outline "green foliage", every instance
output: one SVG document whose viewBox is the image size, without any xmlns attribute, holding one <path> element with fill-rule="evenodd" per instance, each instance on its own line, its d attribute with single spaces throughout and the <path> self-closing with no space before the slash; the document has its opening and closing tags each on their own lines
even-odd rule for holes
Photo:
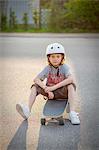
<svg viewBox="0 0 99 150">
<path fill-rule="evenodd" d="M 28 30 L 28 14 L 26 13 L 25 12 L 22 19 L 23 21 L 23 28 L 24 30 Z"/>
<path fill-rule="evenodd" d="M 66 26 L 69 27 L 79 28 L 86 29 L 99 29 L 99 1 L 95 0 L 96 1 L 90 0 L 69 0 L 69 2 L 67 3 L 65 3 L 65 8 L 67 11 L 66 15 L 65 13 Z"/>
<path fill-rule="evenodd" d="M 35 26 L 35 28 L 39 28 L 40 24 L 39 25 L 40 21 L 39 10 L 35 9 L 33 12 L 33 19 Z"/>
<path fill-rule="evenodd" d="M 45 8 L 49 9 L 50 7 L 50 1 L 46 0 L 40 0 L 40 7 L 44 9 L 44 8 L 47 9 Z"/>
<path fill-rule="evenodd" d="M 49 26 L 48 26 L 50 30 L 54 31 L 55 32 L 61 32 L 61 31 L 64 26 L 64 15 L 65 11 L 62 6 L 61 4 L 60 6 L 60 1 L 54 0 L 55 1 L 52 0 L 51 3 L 51 12 L 49 20 Z"/>
<path fill-rule="evenodd" d="M 1 14 L 1 25 L 0 23 L 1 29 L 0 30 L 3 31 L 5 31 L 7 28 L 7 17 L 3 14 Z"/>
<path fill-rule="evenodd" d="M 10 13 L 9 26 L 10 29 L 13 30 L 17 28 L 17 18 L 15 14 L 15 12 L 10 9 Z"/>
<path fill-rule="evenodd" d="M 58 32 L 62 33 L 71 32 L 99 32 L 99 0 L 67 0 L 65 3 L 65 0 L 51 0 L 49 1 L 45 0 L 41 0 L 41 8 L 45 8 L 49 9 L 48 18 L 47 17 L 48 26 L 46 29 L 44 26 L 40 27 L 40 17 L 39 10 L 35 9 L 34 11 L 33 9 L 33 19 L 34 23 L 33 25 L 29 25 L 28 20 L 29 22 L 29 17 L 27 13 L 24 13 L 23 18 L 22 17 L 23 24 L 18 24 L 16 16 L 14 11 L 13 11 L 10 9 L 9 19 L 8 17 L 2 14 L 1 16 L 1 20 L 0 24 L 1 28 L 1 31 L 16 32 Z M 8 25 L 9 22 L 9 27 Z"/>
</svg>

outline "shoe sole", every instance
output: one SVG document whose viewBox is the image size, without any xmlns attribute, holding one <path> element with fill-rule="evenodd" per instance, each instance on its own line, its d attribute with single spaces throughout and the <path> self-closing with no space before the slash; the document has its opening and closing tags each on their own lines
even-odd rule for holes
<svg viewBox="0 0 99 150">
<path fill-rule="evenodd" d="M 73 126 L 74 125 L 80 125 L 80 123 L 75 123 L 71 122 Z M 70 119 L 70 121 L 71 121 L 71 120 Z"/>
<path fill-rule="evenodd" d="M 16 109 L 19 114 L 25 119 L 27 119 L 25 115 L 24 114 L 23 110 L 20 104 L 16 104 Z"/>
</svg>

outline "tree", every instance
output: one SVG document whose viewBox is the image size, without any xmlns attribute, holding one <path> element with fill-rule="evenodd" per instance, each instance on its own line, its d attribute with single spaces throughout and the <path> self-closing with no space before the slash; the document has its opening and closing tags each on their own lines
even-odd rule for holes
<svg viewBox="0 0 99 150">
<path fill-rule="evenodd" d="M 17 18 L 15 14 L 15 12 L 10 9 L 10 13 L 9 26 L 11 30 L 13 30 L 17 28 Z"/>
<path fill-rule="evenodd" d="M 23 17 L 22 21 L 23 19 L 23 24 L 24 30 L 27 30 L 28 28 L 28 14 L 26 13 L 25 12 Z"/>
<path fill-rule="evenodd" d="M 69 0 L 69 2 L 67 3 L 65 3 L 65 8 L 67 11 L 67 13 L 65 15 L 65 19 L 67 23 L 67 27 L 74 27 L 86 29 L 99 29 L 99 1 L 95 0 L 96 1 L 90 0 Z"/>
<path fill-rule="evenodd" d="M 65 11 L 62 5 L 61 6 L 61 1 L 59 0 L 60 1 L 54 0 L 55 1 L 52 0 L 51 2 L 51 6 L 50 9 L 51 7 L 51 12 L 49 20 L 49 28 L 54 31 L 57 32 L 58 30 L 58 32 L 62 31 L 62 30 L 64 27 L 64 15 Z"/>
<path fill-rule="evenodd" d="M 50 6 L 50 1 L 46 0 L 40 0 L 40 4 L 42 6 L 40 6 L 42 10 L 42 8 L 45 9 L 43 8 L 47 9 L 48 8 L 49 10 Z"/>
<path fill-rule="evenodd" d="M 35 9 L 33 12 L 33 19 L 35 27 L 35 28 L 39 28 L 40 23 L 39 20 L 40 22 L 39 10 Z"/>
<path fill-rule="evenodd" d="M 1 14 L 1 26 L 0 24 L 1 28 L 0 30 L 2 31 L 5 31 L 7 28 L 7 17 L 3 14 Z"/>
</svg>

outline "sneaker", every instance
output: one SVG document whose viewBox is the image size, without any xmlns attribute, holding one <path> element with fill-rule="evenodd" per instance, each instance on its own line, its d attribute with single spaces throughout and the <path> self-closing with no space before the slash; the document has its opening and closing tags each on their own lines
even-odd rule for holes
<svg viewBox="0 0 99 150">
<path fill-rule="evenodd" d="M 79 114 L 74 111 L 71 111 L 69 114 L 69 120 L 70 120 L 72 124 L 77 125 L 81 124 L 80 123 L 80 120 L 78 115 Z"/>
<path fill-rule="evenodd" d="M 28 106 L 23 105 L 22 103 L 18 103 L 17 105 L 16 103 L 16 109 L 21 116 L 25 119 L 28 119 L 30 115 L 30 112 Z"/>
<path fill-rule="evenodd" d="M 70 111 L 70 105 L 68 101 L 66 107 L 66 112 L 69 113 Z"/>
</svg>

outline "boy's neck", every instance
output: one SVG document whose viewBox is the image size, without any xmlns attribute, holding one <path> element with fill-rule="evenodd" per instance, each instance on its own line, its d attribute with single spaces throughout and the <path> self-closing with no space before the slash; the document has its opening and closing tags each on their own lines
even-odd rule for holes
<svg viewBox="0 0 99 150">
<path fill-rule="evenodd" d="M 51 66 L 57 69 L 57 67 L 58 69 L 60 65 L 56 66 L 53 66 L 51 63 Z"/>
</svg>

